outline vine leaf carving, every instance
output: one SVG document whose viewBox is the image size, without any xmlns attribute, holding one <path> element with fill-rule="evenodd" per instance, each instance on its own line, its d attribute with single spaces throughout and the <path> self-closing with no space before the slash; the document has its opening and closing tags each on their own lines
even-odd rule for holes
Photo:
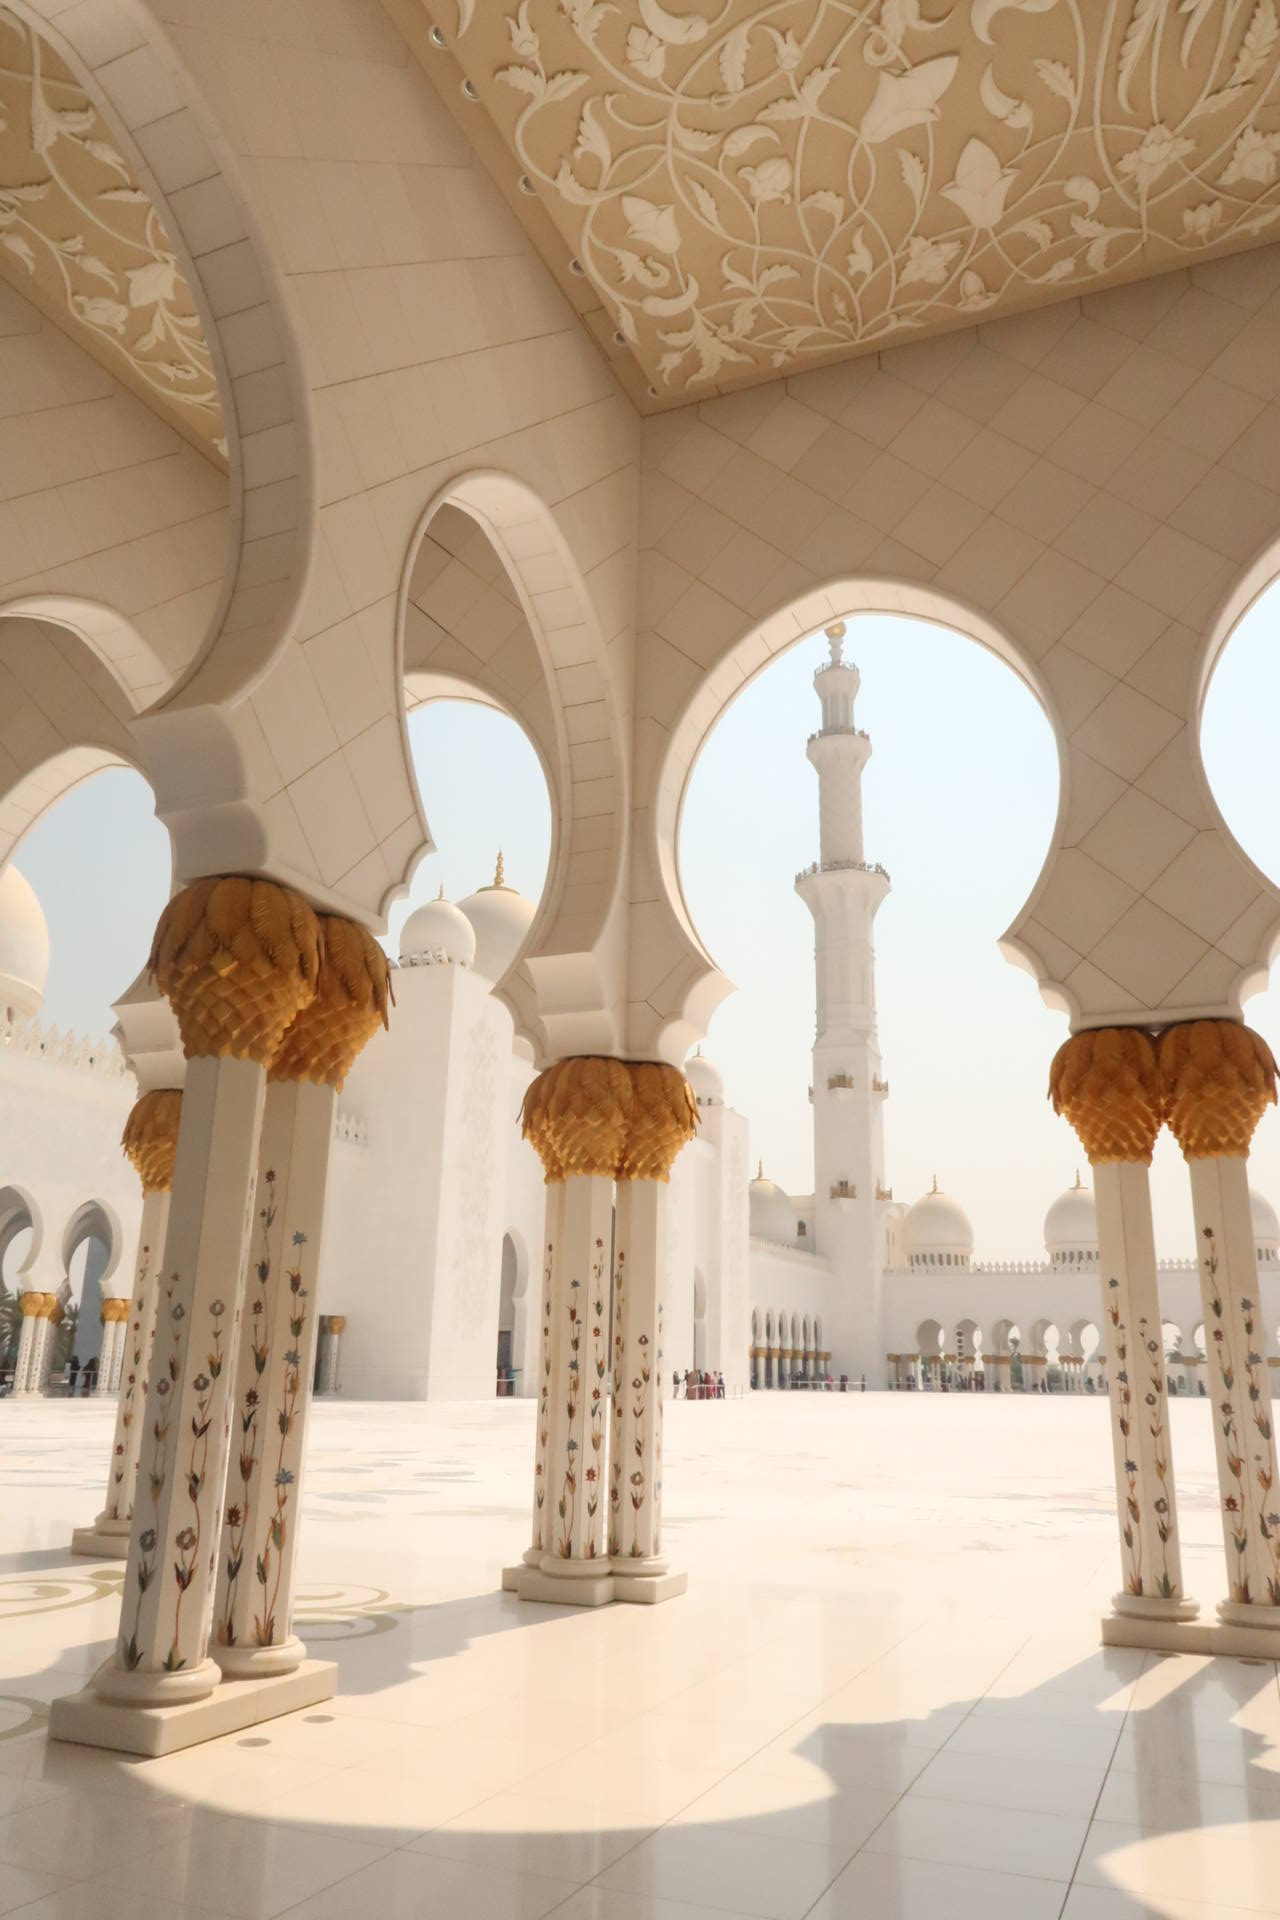
<svg viewBox="0 0 1280 1920">
<path fill-rule="evenodd" d="M 1105 8 L 1089 0 L 877 0 L 633 0 L 498 0 L 467 10 L 466 70 L 613 322 L 614 341 L 630 349 L 651 394 L 681 400 L 716 382 L 728 387 L 954 323 L 958 315 L 997 313 L 1230 250 L 1271 235 L 1280 204 L 1280 0 L 1120 0 Z"/>
</svg>

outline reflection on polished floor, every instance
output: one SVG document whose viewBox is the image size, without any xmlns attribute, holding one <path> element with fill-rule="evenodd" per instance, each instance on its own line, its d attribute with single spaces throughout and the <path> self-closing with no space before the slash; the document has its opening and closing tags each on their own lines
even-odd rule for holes
<svg viewBox="0 0 1280 1920">
<path fill-rule="evenodd" d="M 1104 1408 L 1083 1397 L 775 1396 L 667 1409 L 668 1553 L 691 1576 L 688 1598 L 658 1608 L 544 1609 L 497 1592 L 498 1569 L 524 1544 L 532 1406 L 317 1405 L 312 1416 L 299 1626 L 310 1647 L 340 1661 L 341 1693 L 333 1703 L 154 1762 L 46 1743 L 44 1703 L 76 1687 L 105 1654 L 118 1608 L 119 1567 L 70 1559 L 68 1535 L 95 1510 L 111 1425 L 106 1404 L 0 1403 L 0 1912 L 32 1920 L 273 1920 L 536 1920 L 705 1920 L 726 1915 L 778 1920 L 1199 1920 L 1280 1913 L 1280 1692 L 1274 1665 L 1098 1650 L 1097 1623 L 1115 1582 L 1114 1512 Z M 1208 1407 L 1172 1405 L 1189 1589 L 1209 1607 L 1221 1563 Z"/>
</svg>

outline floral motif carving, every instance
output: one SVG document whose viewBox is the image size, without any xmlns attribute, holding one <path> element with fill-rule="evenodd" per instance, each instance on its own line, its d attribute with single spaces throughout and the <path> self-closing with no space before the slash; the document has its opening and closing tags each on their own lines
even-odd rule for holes
<svg viewBox="0 0 1280 1920">
<path fill-rule="evenodd" d="M 522 0 L 486 7 L 427 0 L 466 71 L 608 314 L 616 345 L 630 349 L 659 400 L 765 378 L 855 351 L 1262 242 L 1280 218 L 1280 129 L 1276 113 L 1280 39 L 1278 0 L 1117 0 L 1105 7 L 1072 0 L 683 0 L 678 9 L 652 0 L 624 9 L 594 0 Z"/>
<path fill-rule="evenodd" d="M 1208 1334 L 1216 1372 L 1215 1417 L 1219 1438 L 1219 1452 L 1238 1491 L 1223 1495 L 1224 1529 L 1233 1563 L 1228 1574 L 1232 1601 L 1248 1605 L 1259 1599 L 1250 1586 L 1248 1550 L 1251 1513 L 1263 1548 L 1262 1563 L 1270 1562 L 1264 1604 L 1280 1607 L 1280 1513 L 1269 1509 L 1274 1483 L 1274 1430 L 1264 1386 L 1266 1359 L 1260 1349 L 1256 1303 L 1247 1297 L 1239 1299 L 1239 1327 L 1244 1353 L 1239 1353 L 1228 1318 L 1219 1278 L 1220 1258 L 1215 1231 L 1207 1225 L 1201 1229 L 1206 1248 L 1201 1258 L 1211 1322 Z M 1246 1414 L 1256 1437 L 1252 1466 L 1256 1492 L 1248 1484 L 1247 1440 L 1240 1424 Z M 1247 1409 L 1236 1404 L 1241 1385 Z"/>
<path fill-rule="evenodd" d="M 245 1305 L 241 1347 L 241 1373 L 246 1357 L 254 1369 L 242 1392 L 239 1413 L 239 1444 L 234 1463 L 238 1478 L 238 1492 L 234 1492 L 228 1475 L 228 1496 L 223 1516 L 227 1577 L 222 1618 L 217 1622 L 215 1636 L 220 1645 L 235 1645 L 235 1607 L 245 1548 L 245 1531 L 250 1518 L 253 1475 L 258 1464 L 261 1385 L 267 1366 L 270 1340 L 269 1287 L 271 1272 L 271 1233 L 277 1213 L 274 1169 L 268 1167 L 262 1174 L 267 1196 L 258 1211 L 259 1255 L 250 1264 L 250 1277 L 257 1285 Z"/>
<path fill-rule="evenodd" d="M 280 1359 L 284 1374 L 282 1394 L 276 1417 L 279 1441 L 274 1479 L 274 1506 L 267 1519 L 266 1534 L 255 1560 L 255 1577 L 262 1590 L 262 1608 L 254 1617 L 254 1640 L 258 1646 L 274 1645 L 277 1635 L 277 1614 L 293 1488 L 296 1480 L 295 1468 L 286 1463 L 298 1453 L 289 1441 L 299 1424 L 302 1383 L 302 1334 L 306 1323 L 308 1291 L 302 1285 L 302 1249 L 308 1236 L 295 1230 L 290 1239 L 296 1255 L 286 1274 L 288 1285 L 288 1343 Z"/>
<path fill-rule="evenodd" d="M 191 291 L 160 218 L 91 98 L 53 49 L 13 13 L 0 7 L 0 272 L 49 313 L 128 386 L 140 394 L 172 425 L 225 465 L 225 429 L 216 376 Z"/>
<path fill-rule="evenodd" d="M 1148 1592 L 1165 1599 L 1178 1599 L 1181 1588 L 1169 1564 L 1174 1527 L 1167 1425 L 1167 1399 L 1160 1331 L 1143 1316 L 1138 1319 L 1136 1349 L 1131 1355 L 1129 1330 L 1121 1311 L 1121 1286 L 1114 1276 L 1108 1282 L 1106 1309 L 1112 1332 L 1113 1419 L 1124 1444 L 1125 1501 L 1121 1532 L 1127 1592 L 1136 1597 Z M 1150 1492 L 1153 1532 L 1160 1548 L 1159 1572 L 1143 1569 L 1143 1512 L 1140 1495 Z M 1148 1478 L 1137 1456 L 1136 1422 L 1144 1422 L 1149 1443 L 1145 1448 Z"/>
<path fill-rule="evenodd" d="M 545 1545 L 543 1520 L 546 1497 L 546 1466 L 550 1433 L 553 1313 L 552 1281 L 554 1265 L 554 1245 L 549 1242 L 546 1248 L 542 1288 L 542 1308 L 539 1357 L 539 1391 L 536 1439 L 534 1512 L 532 1548 L 540 1553 Z"/>
<path fill-rule="evenodd" d="M 584 1330 L 590 1321 L 591 1364 L 597 1389 L 605 1374 L 604 1318 L 606 1307 L 604 1283 L 606 1255 L 602 1238 L 595 1238 L 586 1316 L 579 1299 L 584 1287 L 576 1276 L 569 1281 L 568 1321 L 564 1380 L 565 1458 L 558 1508 L 561 1529 L 556 1551 L 560 1558 L 574 1558 L 579 1495 L 585 1480 L 585 1510 L 589 1533 L 582 1551 L 588 1559 L 597 1555 L 596 1517 L 604 1458 L 604 1406 L 600 1391 L 585 1403 L 582 1356 Z M 585 1448 L 590 1458 L 581 1459 Z M 591 1409 L 584 1419 L 586 1405 Z"/>
</svg>

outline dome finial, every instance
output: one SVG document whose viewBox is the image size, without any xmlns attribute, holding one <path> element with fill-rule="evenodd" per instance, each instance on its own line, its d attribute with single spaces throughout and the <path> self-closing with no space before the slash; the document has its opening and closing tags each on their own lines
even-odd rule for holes
<svg viewBox="0 0 1280 1920">
<path fill-rule="evenodd" d="M 759 1180 L 763 1179 L 763 1174 L 762 1159 L 758 1159 L 757 1178 Z"/>
<path fill-rule="evenodd" d="M 437 896 L 437 901 L 444 901 L 444 893 L 443 882 L 441 879 Z"/>
<path fill-rule="evenodd" d="M 1084 1187 L 1078 1167 L 1075 1172 L 1075 1177 L 1073 1191 L 1081 1191 Z"/>
<path fill-rule="evenodd" d="M 493 885 L 495 887 L 501 887 L 505 886 L 503 850 L 499 848 L 497 855 Z"/>
<path fill-rule="evenodd" d="M 932 1194 L 938 1194 L 940 1190 L 937 1176 L 935 1171 L 932 1177 L 932 1186 L 930 1190 Z"/>
</svg>

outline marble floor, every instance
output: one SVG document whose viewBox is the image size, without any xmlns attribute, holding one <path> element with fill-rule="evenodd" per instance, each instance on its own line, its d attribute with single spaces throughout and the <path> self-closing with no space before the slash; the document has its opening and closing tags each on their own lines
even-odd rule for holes
<svg viewBox="0 0 1280 1920">
<path fill-rule="evenodd" d="M 538 1920 L 803 1920 L 1200 1920 L 1280 1913 L 1280 1690 L 1274 1665 L 1099 1651 L 1096 1624 L 1113 1586 L 1117 1556 L 1103 1409 L 1089 1398 L 764 1395 L 667 1410 L 668 1552 L 691 1575 L 689 1596 L 663 1607 L 574 1612 L 523 1605 L 497 1591 L 497 1570 L 526 1543 L 532 1424 L 528 1403 L 448 1407 L 321 1403 L 313 1417 L 302 1558 L 303 1637 L 341 1665 L 336 1701 L 166 1759 L 143 1762 L 46 1742 L 45 1703 L 79 1684 L 105 1654 L 116 1622 L 119 1567 L 69 1558 L 68 1535 L 100 1507 L 112 1411 L 103 1403 L 0 1403 L 0 1913 L 28 1920 Z M 1190 1589 L 1208 1605 L 1222 1586 L 1208 1408 L 1202 1401 L 1171 1409 Z"/>
</svg>

